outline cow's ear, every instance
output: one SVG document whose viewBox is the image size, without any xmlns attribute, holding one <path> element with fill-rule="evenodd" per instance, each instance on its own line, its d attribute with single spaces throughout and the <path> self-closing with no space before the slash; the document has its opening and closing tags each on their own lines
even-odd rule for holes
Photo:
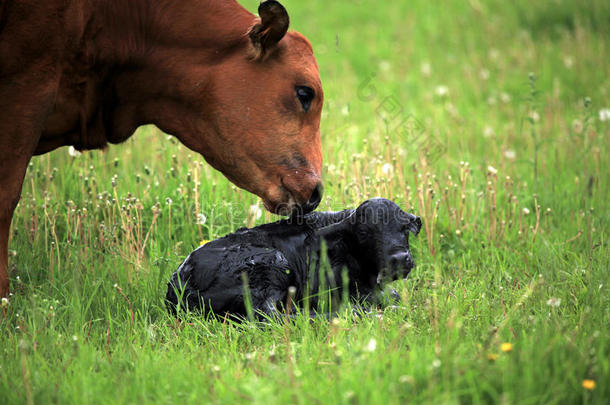
<svg viewBox="0 0 610 405">
<path fill-rule="evenodd" d="M 248 33 L 250 39 L 254 50 L 253 57 L 257 59 L 261 58 L 279 42 L 285 35 L 289 26 L 289 17 L 287 11 L 278 1 L 271 0 L 261 2 L 258 11 L 261 21 L 253 26 Z"/>
</svg>

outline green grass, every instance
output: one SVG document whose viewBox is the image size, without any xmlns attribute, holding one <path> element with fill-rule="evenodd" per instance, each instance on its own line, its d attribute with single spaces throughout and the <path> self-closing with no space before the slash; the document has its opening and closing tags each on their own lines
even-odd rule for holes
<svg viewBox="0 0 610 405">
<path fill-rule="evenodd" d="M 409 280 L 396 282 L 404 307 L 358 318 L 346 315 L 331 323 L 298 318 L 293 324 L 239 325 L 205 320 L 192 315 L 180 323 L 167 315 L 162 301 L 170 273 L 201 240 L 216 238 L 239 227 L 277 219 L 268 213 L 256 218 L 257 198 L 233 186 L 198 157 L 153 127 L 142 128 L 125 145 L 72 158 L 64 148 L 32 160 L 12 229 L 10 269 L 13 295 L 0 318 L 0 397 L 3 403 L 170 403 L 176 401 L 286 403 L 607 403 L 610 396 L 609 168 L 610 120 L 602 121 L 599 111 L 610 107 L 609 3 L 605 1 L 516 1 L 381 2 L 316 0 L 307 2 L 285 1 L 295 29 L 307 34 L 316 49 L 327 99 L 322 121 L 325 194 L 321 209 L 343 209 L 374 195 L 388 197 L 421 216 L 426 228 L 411 244 L 418 266 Z M 582 387 L 585 378 L 597 382 L 593 391 Z M 198 212 L 206 215 L 205 225 L 195 223 Z M 512 351 L 502 352 L 501 343 L 512 343 Z M 250 0 L 244 4 L 253 11 L 258 3 Z"/>
</svg>

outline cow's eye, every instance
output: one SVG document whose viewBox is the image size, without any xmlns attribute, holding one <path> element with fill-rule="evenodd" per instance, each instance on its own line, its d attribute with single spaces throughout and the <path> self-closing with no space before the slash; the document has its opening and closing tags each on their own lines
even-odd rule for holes
<svg viewBox="0 0 610 405">
<path fill-rule="evenodd" d="M 296 86 L 295 91 L 296 89 L 296 95 L 300 102 L 304 111 L 306 112 L 310 109 L 312 101 L 315 95 L 315 93 L 313 89 L 309 87 L 305 86 Z"/>
</svg>

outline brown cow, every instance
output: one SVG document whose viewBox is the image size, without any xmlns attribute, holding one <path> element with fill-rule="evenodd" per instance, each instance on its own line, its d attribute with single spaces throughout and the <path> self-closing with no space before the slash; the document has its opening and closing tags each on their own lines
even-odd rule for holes
<svg viewBox="0 0 610 405">
<path fill-rule="evenodd" d="M 268 210 L 281 214 L 315 209 L 321 198 L 321 152 L 319 126 L 323 96 L 318 70 L 310 43 L 297 32 L 287 33 L 289 18 L 284 8 L 276 1 L 264 1 L 259 8 L 260 20 L 233 0 L 0 0 L 0 297 L 9 292 L 7 246 L 11 218 L 19 198 L 26 168 L 31 157 L 65 145 L 73 145 L 80 150 L 103 148 L 109 143 L 122 143 L 142 124 L 154 124 L 200 154 L 236 185 L 260 196 Z"/>
</svg>

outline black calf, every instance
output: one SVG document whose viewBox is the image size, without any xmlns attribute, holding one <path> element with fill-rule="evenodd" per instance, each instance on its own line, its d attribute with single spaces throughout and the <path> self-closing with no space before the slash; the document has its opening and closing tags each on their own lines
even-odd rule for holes
<svg viewBox="0 0 610 405">
<path fill-rule="evenodd" d="M 313 311 L 317 308 L 321 283 L 334 290 L 337 297 L 344 295 L 344 273 L 348 277 L 346 285 L 349 297 L 362 302 L 374 300 L 384 283 L 406 277 L 414 265 L 409 249 L 408 232 L 418 233 L 421 227 L 421 219 L 403 211 L 393 202 L 382 198 L 366 200 L 356 209 L 337 212 L 314 212 L 299 218 L 293 218 L 259 226 L 251 229 L 243 228 L 222 238 L 209 242 L 192 253 L 171 277 L 166 298 L 169 309 L 175 312 L 179 300 L 191 310 L 201 309 L 206 313 L 246 316 L 243 273 L 246 277 L 253 310 L 259 314 L 277 315 L 287 301 L 289 287 L 296 287 L 294 301 L 298 306 L 307 298 Z M 326 258 L 320 259 L 323 240 L 326 247 Z M 326 261 L 331 268 L 321 272 L 320 267 Z"/>
</svg>

